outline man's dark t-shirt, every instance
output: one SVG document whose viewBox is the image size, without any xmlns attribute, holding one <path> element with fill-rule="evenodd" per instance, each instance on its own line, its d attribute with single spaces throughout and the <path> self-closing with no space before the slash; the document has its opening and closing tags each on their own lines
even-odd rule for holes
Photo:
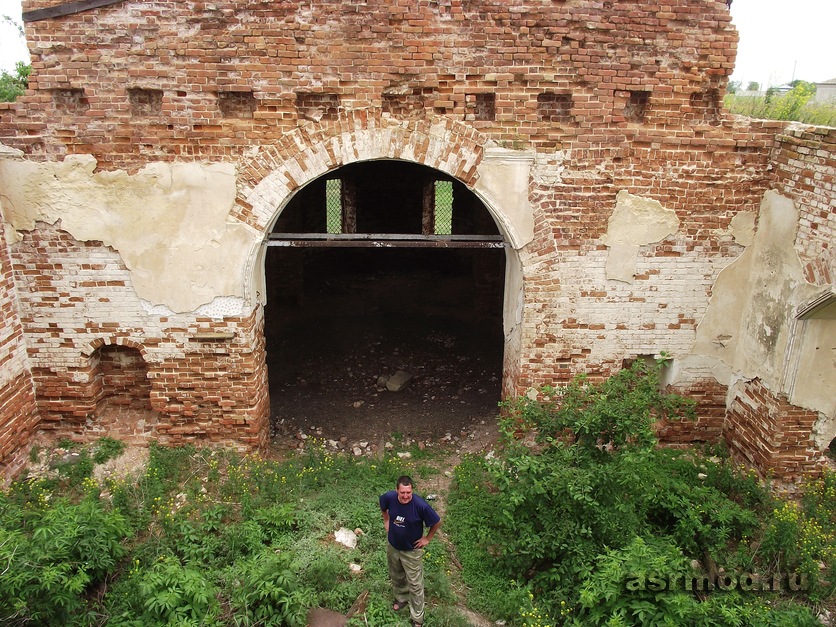
<svg viewBox="0 0 836 627">
<path fill-rule="evenodd" d="M 411 501 L 405 505 L 400 503 L 397 496 L 397 492 L 393 490 L 382 494 L 379 498 L 380 507 L 382 511 L 388 511 L 390 519 L 388 538 L 389 543 L 396 549 L 404 551 L 413 550 L 413 545 L 423 534 L 423 526 L 431 527 L 440 521 L 440 517 L 426 501 L 413 493 Z"/>
</svg>

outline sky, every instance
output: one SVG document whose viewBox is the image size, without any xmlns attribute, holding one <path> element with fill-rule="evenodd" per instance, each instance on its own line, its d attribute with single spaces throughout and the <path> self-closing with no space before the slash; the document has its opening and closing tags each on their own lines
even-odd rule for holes
<svg viewBox="0 0 836 627">
<path fill-rule="evenodd" d="M 742 82 L 744 86 L 756 81 L 762 88 L 781 85 L 795 79 L 820 82 L 836 78 L 836 0 L 732 0 L 731 15 L 740 35 L 736 67 L 731 79 Z M 12 71 L 17 60 L 29 61 L 25 44 L 13 26 L 3 23 L 0 26 L 0 70 Z M 0 18 L 6 14 L 20 23 L 21 0 L 0 0 Z M 55 0 L 55 4 L 60 4 L 62 0 Z"/>
</svg>

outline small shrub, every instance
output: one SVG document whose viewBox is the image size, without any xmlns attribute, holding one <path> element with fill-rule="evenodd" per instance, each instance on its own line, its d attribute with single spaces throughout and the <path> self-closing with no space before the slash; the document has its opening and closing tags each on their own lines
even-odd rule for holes
<svg viewBox="0 0 836 627">
<path fill-rule="evenodd" d="M 3 525 L 0 529 L 0 563 L 4 564 L 4 571 L 0 581 L 0 620 L 27 622 L 38 624 L 60 624 L 68 622 L 70 617 L 84 607 L 86 591 L 112 571 L 125 553 L 122 543 L 128 533 L 127 521 L 118 512 L 105 510 L 97 499 L 88 498 L 75 505 L 62 499 L 33 511 L 15 511 L 16 505 L 3 501 Z"/>
<path fill-rule="evenodd" d="M 239 625 L 257 625 L 267 627 L 300 627 L 305 624 L 307 607 L 298 582 L 287 557 L 268 551 L 263 551 L 251 559 L 243 561 L 233 569 L 232 580 L 231 603 L 236 612 Z"/>
<path fill-rule="evenodd" d="M 93 460 L 96 464 L 102 464 L 111 459 L 119 457 L 124 451 L 126 447 L 125 442 L 108 437 L 102 437 L 97 440 L 93 447 L 93 452 L 92 456 Z"/>
<path fill-rule="evenodd" d="M 173 556 L 161 560 L 149 570 L 145 572 L 139 583 L 139 589 L 143 599 L 143 613 L 140 618 L 143 625 L 182 625 L 186 624 L 205 625 L 219 625 L 220 604 L 217 598 L 218 591 L 215 585 L 198 569 L 187 565 L 183 565 Z"/>
</svg>

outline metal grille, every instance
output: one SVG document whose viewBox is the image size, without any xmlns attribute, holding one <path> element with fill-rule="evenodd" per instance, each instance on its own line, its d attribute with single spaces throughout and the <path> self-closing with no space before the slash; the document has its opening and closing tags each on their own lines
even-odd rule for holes
<svg viewBox="0 0 836 627">
<path fill-rule="evenodd" d="M 451 181 L 435 181 L 434 200 L 434 234 L 439 235 L 447 235 L 452 234 L 453 200 L 453 186 Z"/>
<path fill-rule="evenodd" d="M 338 234 L 342 232 L 342 206 L 341 179 L 328 179 L 325 186 L 326 206 L 326 233 Z"/>
</svg>

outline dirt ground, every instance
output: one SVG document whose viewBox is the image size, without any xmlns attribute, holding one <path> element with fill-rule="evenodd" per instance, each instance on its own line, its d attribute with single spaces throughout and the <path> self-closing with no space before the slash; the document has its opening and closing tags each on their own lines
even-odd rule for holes
<svg viewBox="0 0 836 627">
<path fill-rule="evenodd" d="M 303 434 L 338 443 L 347 448 L 365 442 L 370 449 L 394 438 L 404 443 L 442 441 L 469 436 L 479 426 L 495 423 L 500 399 L 502 364 L 501 321 L 461 317 L 454 305 L 456 296 L 467 292 L 466 279 L 445 280 L 442 291 L 431 292 L 427 284 L 435 280 L 434 275 L 412 277 L 395 289 L 384 281 L 341 280 L 339 289 L 330 287 L 306 298 L 303 304 L 268 313 L 266 325 L 273 439 L 296 447 Z M 389 391 L 384 382 L 401 370 L 412 378 L 401 391 Z M 417 298 L 423 301 L 419 307 L 411 301 Z M 435 302 L 426 297 L 432 292 Z"/>
</svg>

